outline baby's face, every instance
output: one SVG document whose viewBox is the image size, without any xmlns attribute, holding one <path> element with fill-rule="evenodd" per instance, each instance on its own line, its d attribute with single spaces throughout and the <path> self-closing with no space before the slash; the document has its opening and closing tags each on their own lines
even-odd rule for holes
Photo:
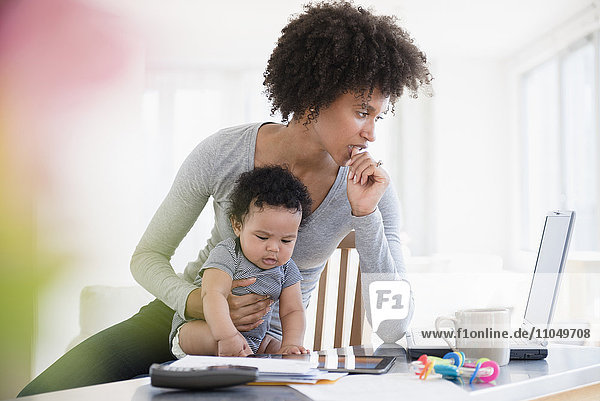
<svg viewBox="0 0 600 401">
<path fill-rule="evenodd" d="M 240 238 L 241 247 L 246 258 L 261 269 L 270 269 L 284 264 L 291 258 L 294 248 L 301 219 L 301 213 L 282 207 L 265 206 L 261 209 L 252 204 L 249 211 L 244 220 L 243 225 L 233 224 L 234 231 Z"/>
</svg>

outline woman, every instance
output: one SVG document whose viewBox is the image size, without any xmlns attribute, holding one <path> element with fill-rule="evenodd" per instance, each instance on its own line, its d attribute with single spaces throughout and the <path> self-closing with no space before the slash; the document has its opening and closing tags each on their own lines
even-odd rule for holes
<svg viewBox="0 0 600 401">
<path fill-rule="evenodd" d="M 133 317 L 90 338 L 63 356 L 24 389 L 19 396 L 131 378 L 147 372 L 151 363 L 172 360 L 168 339 L 174 309 L 187 318 L 203 318 L 201 292 L 192 282 L 209 252 L 219 241 L 234 235 L 226 213 L 228 196 L 239 173 L 264 165 L 286 165 L 307 187 L 313 200 L 312 215 L 299 233 L 293 257 L 301 271 L 303 300 L 306 305 L 327 259 L 344 236 L 355 229 L 364 289 L 373 280 L 396 279 L 405 275 L 398 235 L 400 216 L 398 200 L 385 170 L 366 151 L 368 144 L 375 140 L 375 125 L 407 87 L 415 97 L 419 86 L 431 81 L 425 58 L 406 32 L 397 26 L 394 17 L 376 16 L 365 9 L 342 2 L 311 5 L 284 28 L 264 73 L 266 92 L 274 112 L 279 110 L 286 124 L 254 123 L 222 130 L 200 143 L 183 164 L 168 195 L 154 216 L 136 249 L 131 262 L 132 273 L 139 283 L 158 298 Z M 270 352 L 279 349 L 280 327 L 276 318 L 277 307 L 256 294 L 229 297 L 231 319 L 239 330 L 249 330 L 259 325 L 268 308 L 274 308 L 271 330 L 257 352 Z M 215 210 L 215 222 L 210 239 L 195 261 L 187 265 L 183 278 L 176 275 L 169 261 L 211 196 Z M 407 318 L 403 324 L 391 324 L 379 329 L 378 335 L 385 340 L 399 338 L 406 328 Z M 234 282 L 234 286 L 250 285 L 252 279 Z"/>
</svg>

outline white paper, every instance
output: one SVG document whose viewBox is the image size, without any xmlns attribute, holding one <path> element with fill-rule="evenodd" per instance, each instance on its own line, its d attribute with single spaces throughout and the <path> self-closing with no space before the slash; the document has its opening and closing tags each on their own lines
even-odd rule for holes
<svg viewBox="0 0 600 401">
<path fill-rule="evenodd" d="M 437 377 L 420 380 L 416 376 L 405 373 L 390 373 L 379 375 L 363 374 L 346 376 L 331 384 L 315 385 L 310 386 L 300 385 L 289 385 L 293 388 L 315 401 L 339 401 L 390 400 L 429 399 L 442 399 L 449 400 L 464 399 L 468 394 L 450 381 Z"/>
<path fill-rule="evenodd" d="M 298 360 L 288 360 L 264 358 L 228 357 L 202 356 L 192 355 L 188 355 L 183 358 L 176 361 L 171 365 L 175 367 L 189 367 L 196 368 L 212 366 L 231 365 L 258 367 L 259 373 L 289 373 L 300 374 L 305 373 L 318 366 L 318 362 Z"/>
<path fill-rule="evenodd" d="M 260 374 L 256 382 L 272 382 L 295 383 L 315 384 L 320 380 L 325 380 L 334 381 L 348 374 L 347 373 L 341 372 L 330 372 L 313 369 L 310 373 L 298 375 L 294 374 Z"/>
</svg>

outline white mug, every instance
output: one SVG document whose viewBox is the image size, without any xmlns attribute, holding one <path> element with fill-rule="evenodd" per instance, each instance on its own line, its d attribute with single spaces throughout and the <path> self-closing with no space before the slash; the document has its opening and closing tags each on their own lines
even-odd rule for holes
<svg viewBox="0 0 600 401">
<path fill-rule="evenodd" d="M 493 309 L 470 309 L 457 311 L 454 318 L 450 317 L 438 317 L 435 322 L 436 330 L 441 333 L 444 329 L 441 327 L 441 323 L 447 321 L 452 323 L 454 327 L 454 332 L 455 344 L 452 344 L 449 338 L 444 337 L 444 339 L 452 349 L 458 350 L 464 352 L 466 357 L 470 359 L 488 358 L 497 362 L 500 367 L 509 363 L 510 357 L 510 310 L 505 308 L 495 308 Z"/>
</svg>

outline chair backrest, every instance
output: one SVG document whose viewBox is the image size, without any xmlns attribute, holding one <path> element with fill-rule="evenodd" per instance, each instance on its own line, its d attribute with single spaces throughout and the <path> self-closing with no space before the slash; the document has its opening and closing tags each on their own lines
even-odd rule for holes
<svg viewBox="0 0 600 401">
<path fill-rule="evenodd" d="M 324 346 L 325 335 L 328 331 L 325 322 L 327 301 L 337 297 L 335 319 L 333 346 L 337 348 L 353 345 L 361 345 L 363 340 L 364 312 L 361 294 L 361 281 L 359 265 L 351 263 L 351 250 L 355 248 L 355 232 L 353 231 L 342 240 L 338 246 L 340 250 L 339 273 L 335 272 L 335 276 L 329 278 L 333 285 L 328 285 L 329 272 L 335 263 L 334 256 L 329 259 L 320 277 L 317 294 L 314 341 L 312 350 L 321 350 Z M 337 279 L 337 292 L 334 286 Z"/>
</svg>

